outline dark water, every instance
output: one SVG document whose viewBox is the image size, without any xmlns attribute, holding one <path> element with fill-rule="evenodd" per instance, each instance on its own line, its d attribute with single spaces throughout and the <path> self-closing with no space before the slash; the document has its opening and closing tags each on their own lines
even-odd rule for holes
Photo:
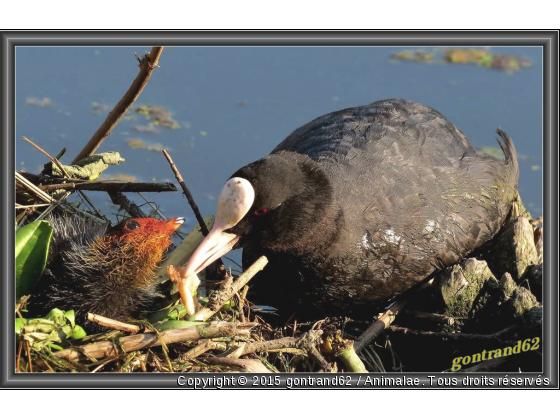
<svg viewBox="0 0 560 420">
<path fill-rule="evenodd" d="M 134 126 L 148 124 L 142 115 L 131 114 L 135 119 L 121 122 L 98 151 L 119 151 L 127 161 L 106 171 L 104 175 L 129 174 L 143 181 L 174 181 L 173 175 L 161 152 L 133 149 L 126 144 L 129 139 L 136 138 L 148 143 L 159 143 L 169 150 L 198 203 L 203 215 L 214 214 L 217 197 L 226 179 L 240 167 L 267 154 L 291 131 L 318 116 L 336 110 L 388 98 L 404 98 L 423 103 L 438 110 L 463 131 L 475 147 L 497 147 L 495 129 L 499 126 L 513 138 L 520 157 L 520 192 L 525 203 L 535 217 L 542 213 L 542 53 L 540 48 L 493 48 L 492 52 L 519 54 L 532 60 L 533 66 L 510 75 L 483 67 L 391 61 L 390 55 L 403 49 L 380 47 L 176 47 L 164 49 L 160 65 L 136 104 L 159 105 L 170 110 L 182 128 L 175 130 L 161 128 L 158 134 L 135 132 Z M 129 47 L 91 48 L 18 47 L 16 53 L 16 168 L 38 173 L 46 158 L 21 139 L 24 134 L 55 156 L 64 147 L 69 148 L 62 163 L 71 161 L 103 121 L 108 112 L 124 93 L 138 72 L 133 52 L 142 54 L 150 48 Z M 180 193 L 151 193 L 144 196 L 158 204 L 165 217 L 186 216 L 189 224 L 182 230 L 190 230 L 195 224 L 190 208 Z M 106 193 L 87 193 L 104 212 L 115 213 Z M 54 105 L 45 107 L 27 104 L 28 98 L 49 98 Z M 94 114 L 92 106 L 95 101 L 110 108 Z M 140 204 L 143 200 L 133 194 L 128 195 Z"/>
</svg>

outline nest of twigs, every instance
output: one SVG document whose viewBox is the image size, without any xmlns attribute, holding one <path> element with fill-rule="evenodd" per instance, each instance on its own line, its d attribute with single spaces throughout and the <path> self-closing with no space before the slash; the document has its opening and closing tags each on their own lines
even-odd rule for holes
<svg viewBox="0 0 560 420">
<path fill-rule="evenodd" d="M 340 317 L 301 322 L 295 317 L 283 322 L 250 303 L 250 278 L 267 264 L 264 256 L 242 274 L 234 278 L 223 269 L 213 289 L 206 281 L 209 298 L 200 298 L 198 312 L 189 321 L 177 295 L 167 296 L 167 305 L 144 320 L 121 322 L 90 314 L 89 320 L 106 327 L 104 334 L 87 335 L 76 326 L 72 311 L 54 311 L 42 319 L 27 320 L 25 309 L 29 295 L 22 296 L 16 306 L 16 372 L 327 372 L 488 371 L 540 371 L 542 358 L 538 344 L 542 334 L 542 231 L 539 220 L 533 220 L 519 200 L 515 205 L 509 221 L 493 241 L 476 254 L 419 285 L 415 290 L 397 297 L 380 311 L 363 320 Z M 172 184 L 90 181 L 92 171 L 99 173 L 112 162 L 121 162 L 120 156 L 92 155 L 99 143 L 80 153 L 87 158 L 67 167 L 41 149 L 51 162 L 40 175 L 17 171 L 16 176 L 16 227 L 41 218 L 58 208 L 67 213 L 76 213 L 103 221 L 109 220 L 92 205 L 85 192 L 91 190 L 106 191 L 114 202 L 132 217 L 146 217 L 141 208 L 125 196 L 123 192 L 162 191 L 177 191 Z M 94 137 L 103 139 L 118 120 L 134 101 L 154 68 L 162 48 L 158 48 L 140 62 L 140 75 L 114 110 Z M 181 265 L 203 238 L 197 226 L 184 240 L 163 264 Z M 168 154 L 166 155 L 185 194 L 196 211 L 196 206 Z M 73 193 L 81 195 L 79 202 L 69 203 L 66 199 Z M 158 272 L 155 277 L 161 281 L 168 281 L 164 273 Z M 197 213 L 201 228 L 204 223 Z"/>
</svg>

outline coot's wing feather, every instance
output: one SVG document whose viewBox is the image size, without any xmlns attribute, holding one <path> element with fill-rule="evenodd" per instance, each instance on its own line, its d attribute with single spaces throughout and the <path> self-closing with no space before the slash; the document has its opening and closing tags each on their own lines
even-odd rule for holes
<svg viewBox="0 0 560 420">
<path fill-rule="evenodd" d="M 369 297 L 387 295 L 390 291 L 405 290 L 435 270 L 453 264 L 492 237 L 499 229 L 508 212 L 515 194 L 517 181 L 515 150 L 510 139 L 501 133 L 506 162 L 477 154 L 461 131 L 438 112 L 428 107 L 404 100 L 384 100 L 365 106 L 343 110 L 320 117 L 293 132 L 272 153 L 291 151 L 306 155 L 317 162 L 326 173 L 333 187 L 336 202 L 344 203 L 345 235 L 335 246 L 337 255 L 359 255 L 360 262 L 349 266 L 351 270 L 342 283 L 334 283 L 328 287 L 343 289 L 350 295 Z M 360 271 L 364 265 L 370 268 L 366 271 Z"/>
<path fill-rule="evenodd" d="M 375 102 L 369 105 L 342 110 L 322 116 L 296 130 L 275 148 L 272 153 L 283 151 L 291 151 L 303 154 L 317 161 L 332 160 L 340 163 L 344 159 L 350 160 L 365 152 L 370 156 L 379 159 L 387 158 L 398 159 L 404 151 L 409 159 L 421 155 L 425 165 L 446 164 L 449 159 L 455 160 L 463 156 L 475 154 L 474 150 L 461 132 L 457 129 L 442 115 L 431 108 L 407 100 L 395 99 Z"/>
</svg>

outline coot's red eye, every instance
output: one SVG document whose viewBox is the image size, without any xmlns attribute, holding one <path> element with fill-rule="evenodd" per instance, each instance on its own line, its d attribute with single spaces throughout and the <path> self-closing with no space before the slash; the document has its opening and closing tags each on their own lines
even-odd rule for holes
<svg viewBox="0 0 560 420">
<path fill-rule="evenodd" d="M 257 216 L 262 216 L 266 214 L 267 214 L 268 210 L 267 208 L 261 208 L 257 210 L 253 213 Z"/>
</svg>

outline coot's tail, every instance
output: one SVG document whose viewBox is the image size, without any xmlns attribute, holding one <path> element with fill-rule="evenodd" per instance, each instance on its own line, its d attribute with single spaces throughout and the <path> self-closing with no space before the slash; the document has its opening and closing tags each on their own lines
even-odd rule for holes
<svg viewBox="0 0 560 420">
<path fill-rule="evenodd" d="M 504 154 L 505 158 L 505 163 L 510 167 L 512 171 L 513 179 L 515 179 L 516 184 L 519 177 L 519 170 L 516 149 L 512 140 L 505 132 L 498 128 L 496 131 L 501 138 L 502 142 L 498 138 L 498 142 Z"/>
</svg>

